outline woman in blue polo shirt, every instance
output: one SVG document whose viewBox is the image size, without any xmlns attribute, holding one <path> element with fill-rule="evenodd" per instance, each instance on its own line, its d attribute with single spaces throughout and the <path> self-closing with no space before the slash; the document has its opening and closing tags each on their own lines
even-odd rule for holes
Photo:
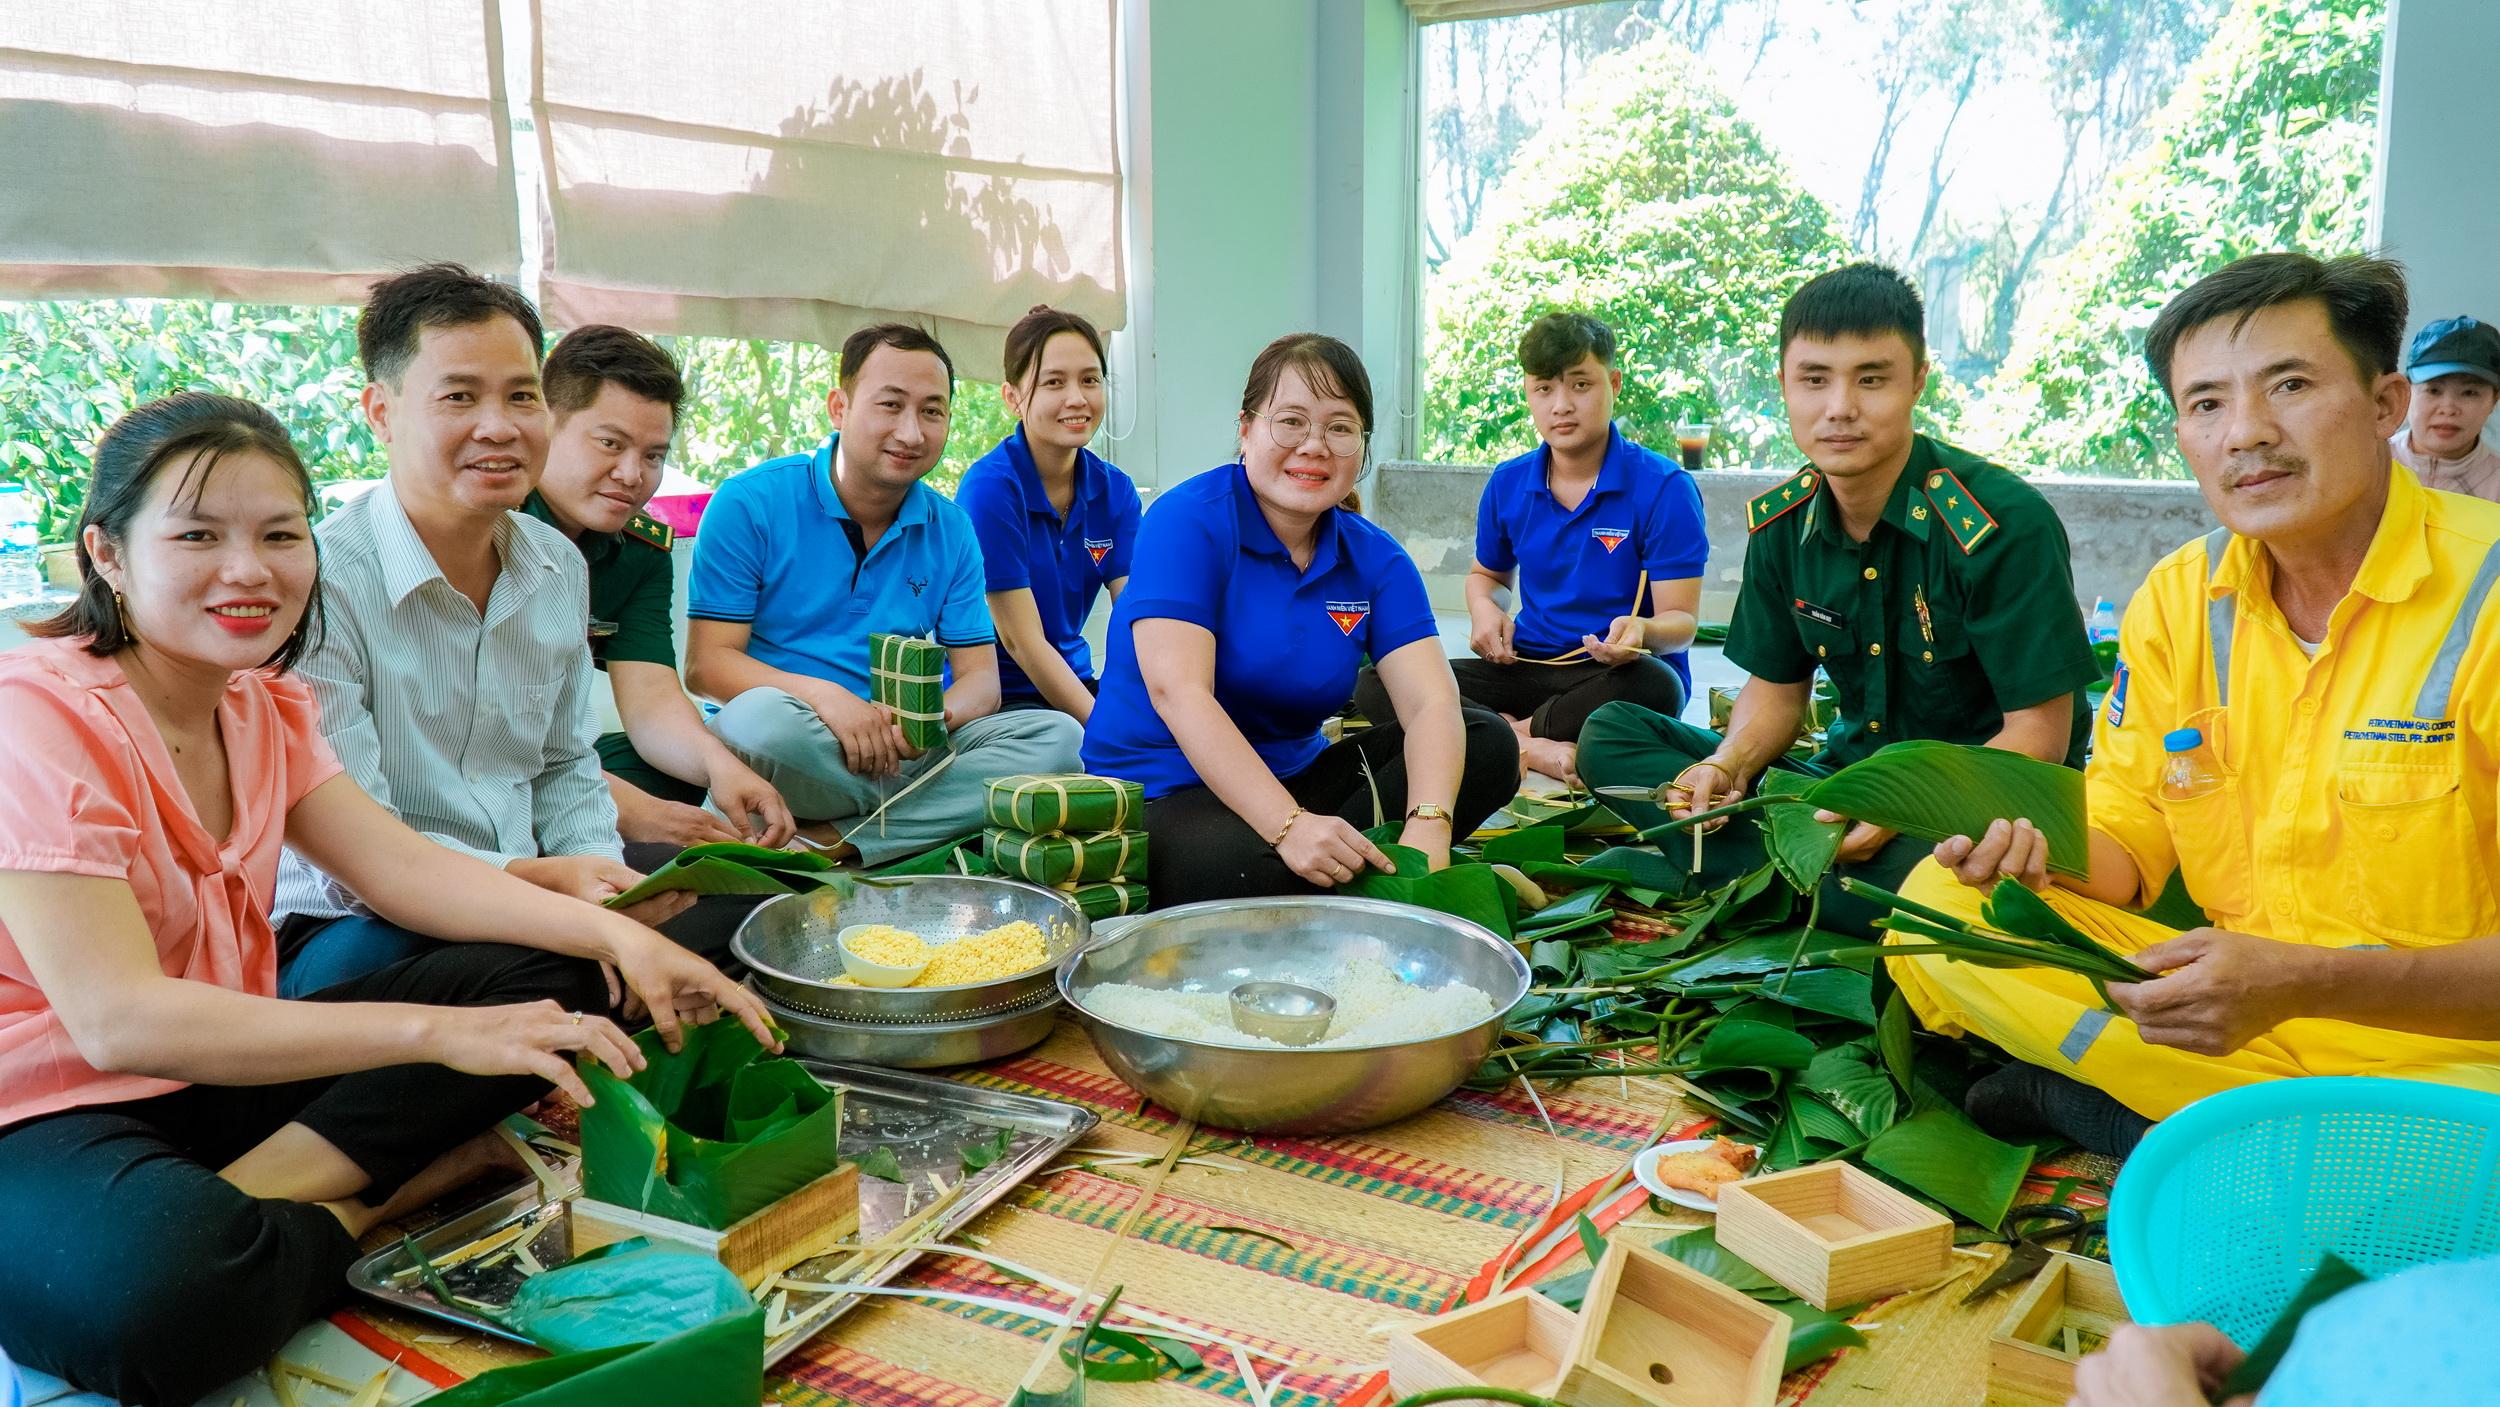
<svg viewBox="0 0 2500 1407">
<path fill-rule="evenodd" d="M 1102 588 L 1117 600 L 1129 572 L 1142 507 L 1131 478 L 1085 448 L 1100 424 L 1105 404 L 1102 336 L 1086 318 L 1038 305 L 1007 332 L 1003 394 L 1020 427 L 967 470 L 955 498 L 973 522 L 983 557 L 987 599 L 1004 657 L 1000 662 L 1002 709 L 1054 708 L 1085 722 L 1092 712 L 1097 681 L 1083 627 Z"/>
<path fill-rule="evenodd" d="M 1399 840 L 1446 864 L 1452 838 L 1469 834 L 1516 789 L 1516 738 L 1496 714 L 1462 707 L 1417 567 L 1389 533 L 1340 505 L 1354 484 L 1374 422 L 1370 382 L 1357 356 L 1340 340 L 1298 333 L 1271 343 L 1252 364 L 1238 425 L 1240 458 L 1160 493 L 1140 532 L 1131 583 L 1113 607 L 1107 666 L 1083 751 L 1088 772 L 1135 780 L 1145 787 L 1150 889 L 1159 907 L 1206 899 L 1325 890 L 1389 861 L 1362 833 L 1375 811 L 1405 818 Z M 1375 661 L 1390 706 L 1371 728 L 1331 746 L 1319 726 L 1346 702 L 1364 659 Z"/>
<path fill-rule="evenodd" d="M 1691 683 L 1685 650 L 1693 638 L 1708 544 L 1700 495 L 1691 473 L 1624 436 L 1611 420 L 1622 379 L 1612 329 L 1586 314 L 1554 311 L 1533 322 L 1518 344 L 1524 396 L 1541 443 L 1493 471 L 1480 499 L 1474 562 L 1466 583 L 1474 656 L 1452 664 L 1464 699 L 1512 719 L 1524 767 L 1576 785 L 1576 740 L 1590 713 L 1609 701 L 1626 700 L 1672 718 L 1684 707 Z M 1366 716 L 1380 696 L 1368 676 L 1355 697 Z M 1515 587 L 1521 603 L 1515 618 L 1498 603 L 1494 593 Z"/>
</svg>

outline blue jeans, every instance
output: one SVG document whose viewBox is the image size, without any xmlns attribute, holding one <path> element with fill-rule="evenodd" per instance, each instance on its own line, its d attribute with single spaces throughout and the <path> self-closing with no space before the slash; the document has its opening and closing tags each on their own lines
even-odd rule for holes
<svg viewBox="0 0 2500 1407">
<path fill-rule="evenodd" d="M 438 940 L 420 935 L 374 916 L 351 915 L 328 920 L 293 918 L 280 929 L 279 997 L 298 1000 L 337 984 L 363 976 L 442 944 Z"/>
</svg>

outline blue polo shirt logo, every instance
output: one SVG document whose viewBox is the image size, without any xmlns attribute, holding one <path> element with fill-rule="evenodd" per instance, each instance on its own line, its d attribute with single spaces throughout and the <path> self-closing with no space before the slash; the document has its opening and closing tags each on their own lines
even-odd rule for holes
<svg viewBox="0 0 2500 1407">
<path fill-rule="evenodd" d="M 1630 535 L 1629 530 L 1621 528 L 1592 528 L 1591 536 L 1602 544 L 1610 556 Z"/>
<path fill-rule="evenodd" d="M 1350 637 L 1371 612 L 1371 602 L 1367 601 L 1328 601 L 1325 606 L 1327 613 L 1343 634 Z"/>
<path fill-rule="evenodd" d="M 1101 567 L 1105 556 L 1114 545 L 1114 540 L 1109 538 L 1099 539 L 1086 538 L 1083 542 L 1084 548 L 1089 554 L 1097 568 Z"/>
</svg>

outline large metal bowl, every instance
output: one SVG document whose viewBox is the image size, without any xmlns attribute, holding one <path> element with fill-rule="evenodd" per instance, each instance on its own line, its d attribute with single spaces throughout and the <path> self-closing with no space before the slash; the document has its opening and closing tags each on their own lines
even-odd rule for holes
<svg viewBox="0 0 2500 1407">
<path fill-rule="evenodd" d="M 785 1033 L 791 1053 L 832 1061 L 906 1069 L 925 1069 L 985 1062 L 1020 1053 L 1045 1039 L 1055 1024 L 1062 1003 L 1054 992 L 1047 992 L 1025 1007 L 954 1021 L 898 1023 L 838 1021 L 790 1008 L 759 992 L 767 1012 Z"/>
<path fill-rule="evenodd" d="M 1406 1117 L 1436 1102 L 1476 1071 L 1530 980 L 1528 965 L 1511 945 L 1476 923 L 1413 906 L 1357 898 L 1317 896 L 1204 902 L 1105 924 L 1106 935 L 1058 971 L 1059 989 L 1110 1068 L 1132 1087 L 1167 1107 L 1213 1126 L 1276 1133 L 1333 1133 L 1372 1127 Z M 1352 958 L 1371 958 L 1412 984 L 1433 987 L 1459 981 L 1487 992 L 1498 1014 L 1480 1025 L 1402 1044 L 1302 1050 L 1217 1045 L 1156 1035 L 1112 1023 L 1087 1010 L 1086 995 L 1100 983 L 1123 983 L 1185 991 L 1222 992 L 1249 980 L 1311 981 Z"/>
<path fill-rule="evenodd" d="M 1089 939 L 1090 927 L 1080 908 L 1059 891 L 1023 882 L 996 878 L 938 875 L 882 879 L 854 886 L 847 897 L 832 887 L 776 897 L 756 906 L 733 933 L 731 950 L 751 970 L 756 988 L 779 1004 L 805 1014 L 851 1023 L 954 1022 L 1022 1007 L 1053 991 L 1054 968 Z M 836 934 L 848 923 L 884 923 L 910 930 L 934 942 L 981 932 L 1015 920 L 1033 921 L 1044 933 L 1051 961 L 1022 974 L 978 984 L 884 989 L 832 984 L 842 973 Z"/>
</svg>

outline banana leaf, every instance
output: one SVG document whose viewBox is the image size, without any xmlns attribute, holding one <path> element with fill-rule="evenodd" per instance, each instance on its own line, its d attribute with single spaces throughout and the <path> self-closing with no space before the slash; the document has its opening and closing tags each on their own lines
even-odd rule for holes
<svg viewBox="0 0 2500 1407">
<path fill-rule="evenodd" d="M 756 1307 L 738 1277 L 715 1258 L 653 1244 L 640 1237 L 598 1248 L 563 1265 L 526 1278 L 513 1295 L 499 1323 L 551 1353 L 563 1354 L 653 1342 Z"/>
<path fill-rule="evenodd" d="M 1860 1158 L 1867 1165 L 1988 1230 L 2000 1228 L 2029 1168 L 2034 1149 L 2005 1143 L 1986 1134 L 1957 1110 L 1933 1104 L 1891 1126 L 1871 1139 Z"/>
<path fill-rule="evenodd" d="M 1815 819 L 1818 810 L 1802 806 L 1775 806 L 1768 808 L 1764 827 L 1766 848 L 1782 877 L 1800 894 L 1812 893 L 1828 872 L 1849 826 L 1844 822 L 1822 822 Z M 1813 777 L 1772 768 L 1760 777 L 1760 791 L 1767 795 L 1799 795 L 1815 784 Z"/>
<path fill-rule="evenodd" d="M 2290 1348 L 2302 1320 L 2313 1310 L 2347 1289 L 2366 1282 L 2369 1277 L 2334 1254 L 2325 1251 L 2310 1277 L 2278 1314 L 2244 1360 L 2226 1378 L 2222 1391 L 2223 1398 L 2259 1392 Z"/>
<path fill-rule="evenodd" d="M 1922 740 L 1897 743 L 1794 792 L 1769 790 L 1745 800 L 1642 830 L 1638 838 L 1648 842 L 1711 818 L 1769 808 L 1775 811 L 1815 807 L 1936 843 L 1957 835 L 1979 836 L 1996 819 L 2025 818 L 2040 829 L 2048 841 L 2050 870 L 2081 876 L 2089 863 L 2082 773 L 2005 750 Z"/>
<path fill-rule="evenodd" d="M 1440 871 L 1430 871 L 1423 853 L 1385 839 L 1399 828 L 1393 826 L 1373 828 L 1371 836 L 1396 867 L 1391 875 L 1368 869 L 1336 889 L 1341 894 L 1407 903 L 1450 914 L 1480 924 L 1507 940 L 1514 937 L 1517 899 L 1515 891 L 1486 863 L 1454 862 Z"/>
<path fill-rule="evenodd" d="M 1799 930 L 1791 929 L 1739 938 L 1676 965 L 1666 974 L 1678 983 L 1693 984 L 1733 977 L 1751 977 L 1779 972 L 1789 967 L 1799 948 Z M 1802 969 L 1830 964 L 1835 953 L 1849 952 L 1866 946 L 1861 939 L 1816 930 L 1807 935 L 1803 955 L 1796 960 L 1802 976 Z M 1850 964 L 1863 970 L 1872 966 L 1872 958 L 1851 957 Z"/>
<path fill-rule="evenodd" d="M 1525 827 L 1506 834 L 1485 838 L 1477 848 L 1486 863 L 1506 863 L 1522 867 L 1534 863 L 1553 863 L 1563 861 L 1566 851 L 1566 834 L 1560 826 L 1539 824 Z"/>
<path fill-rule="evenodd" d="M 1913 1019 L 1907 999 L 1896 986 L 1889 995 L 1877 1023 L 1877 1040 L 1886 1069 L 1901 1088 L 1910 1088 L 1914 1077 Z"/>
<path fill-rule="evenodd" d="M 607 908 L 624 908 L 663 892 L 686 891 L 700 894 L 773 895 L 800 892 L 831 882 L 832 863 L 821 855 L 774 850 L 741 843 L 714 843 L 689 847 L 631 888 L 605 901 Z"/>
<path fill-rule="evenodd" d="M 490 1371 L 426 1400 L 430 1407 L 752 1407 L 762 1399 L 764 1313 L 751 1309 L 657 1341 L 571 1353 Z"/>
<path fill-rule="evenodd" d="M 648 1063 L 627 1082 L 587 1057 L 578 1065 L 597 1102 L 580 1111 L 584 1193 L 597 1200 L 704 1227 L 722 1230 L 836 1168 L 841 1099 L 789 1058 L 768 1055 L 739 1022 L 721 1021 L 687 1029 L 683 1049 L 672 1056 L 651 1030 L 636 1037 Z"/>
<path fill-rule="evenodd" d="M 960 874 L 989 877 L 999 875 L 1000 871 L 983 852 L 983 837 L 977 834 L 965 839 L 944 844 L 922 853 L 880 868 L 874 872 L 877 877 L 900 877 L 943 874 Z"/>
<path fill-rule="evenodd" d="M 1890 1073 L 1883 1067 L 1874 1037 L 1864 1037 L 1817 1051 L 1798 1078 L 1797 1086 L 1824 1102 L 1850 1122 L 1859 1138 L 1870 1138 L 1891 1126 L 1900 1116 L 1899 1091 Z"/>
<path fill-rule="evenodd" d="M 1761 995 L 1768 1000 L 1841 1018 L 1861 1026 L 1872 1025 L 1876 1017 L 1872 1002 L 1873 979 L 1869 974 L 1849 967 L 1835 966 L 1799 971 L 1768 980 L 1762 986 Z"/>
</svg>

